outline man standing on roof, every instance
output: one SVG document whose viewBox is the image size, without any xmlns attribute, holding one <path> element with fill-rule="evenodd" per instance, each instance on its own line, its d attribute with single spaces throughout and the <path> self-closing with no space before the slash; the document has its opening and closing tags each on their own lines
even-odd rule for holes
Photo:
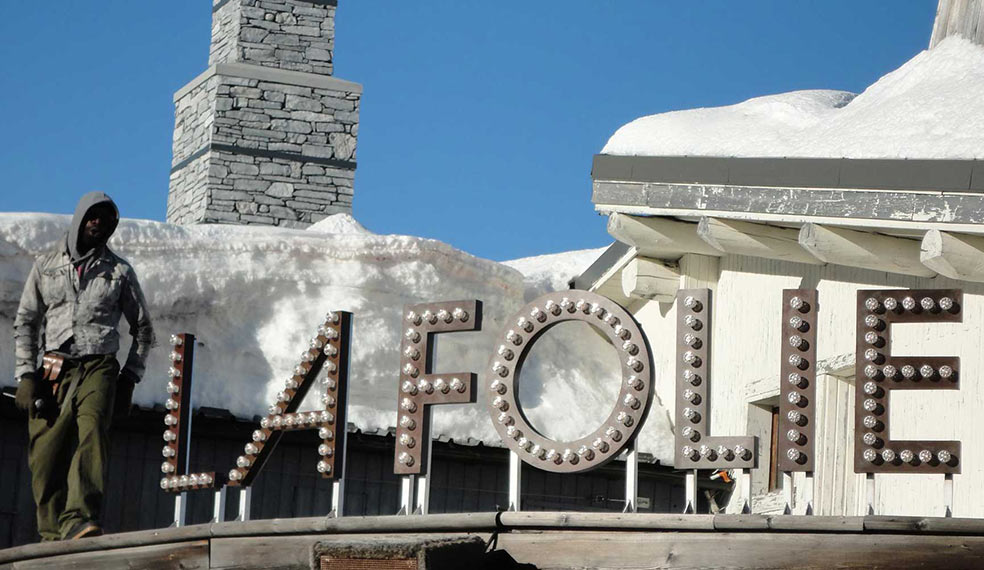
<svg viewBox="0 0 984 570">
<path fill-rule="evenodd" d="M 155 340 L 144 297 L 132 266 L 106 246 L 120 219 L 116 204 L 103 192 L 91 192 L 82 197 L 75 211 L 67 237 L 51 251 L 38 257 L 27 279 L 14 324 L 17 388 L 16 403 L 29 414 L 28 462 L 32 475 L 32 489 L 37 508 L 38 530 L 43 540 L 73 539 L 103 534 L 99 523 L 109 452 L 109 429 L 113 411 L 129 412 L 134 386 L 143 376 L 146 357 Z M 118 327 L 121 314 L 127 319 L 133 340 L 123 369 L 115 358 L 121 342 Z M 45 373 L 37 369 L 39 345 L 43 344 Z"/>
</svg>

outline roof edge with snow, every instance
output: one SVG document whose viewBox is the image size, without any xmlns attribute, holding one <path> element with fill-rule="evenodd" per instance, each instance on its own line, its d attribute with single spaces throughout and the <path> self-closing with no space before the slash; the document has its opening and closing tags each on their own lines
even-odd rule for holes
<svg viewBox="0 0 984 570">
<path fill-rule="evenodd" d="M 686 217 L 735 214 L 743 219 L 768 222 L 807 221 L 811 218 L 844 220 L 849 225 L 869 226 L 878 221 L 893 226 L 940 224 L 951 226 L 977 226 L 984 223 L 984 161 L 943 159 L 873 159 L 634 156 L 595 155 L 592 169 L 593 187 L 592 201 L 598 211 Z"/>
</svg>

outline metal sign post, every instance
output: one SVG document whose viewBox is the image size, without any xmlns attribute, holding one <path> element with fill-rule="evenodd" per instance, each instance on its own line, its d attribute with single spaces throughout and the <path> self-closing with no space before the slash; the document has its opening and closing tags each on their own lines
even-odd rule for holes
<svg viewBox="0 0 984 570">
<path fill-rule="evenodd" d="M 686 472 L 685 479 L 685 508 L 683 512 L 686 514 L 696 514 L 697 498 L 697 470 L 690 470 Z"/>
<path fill-rule="evenodd" d="M 414 475 L 405 475 L 401 477 L 401 493 L 400 508 L 397 514 L 400 515 L 407 515 L 412 514 L 414 505 L 415 477 Z"/>
<path fill-rule="evenodd" d="M 637 512 L 638 490 L 638 455 L 636 441 L 635 440 L 627 447 L 625 455 L 626 466 L 625 485 L 625 506 L 622 512 Z"/>
<path fill-rule="evenodd" d="M 241 487 L 239 497 L 239 506 L 238 515 L 236 520 L 240 522 L 248 522 L 250 518 L 251 502 L 252 486 L 247 487 Z"/>
<path fill-rule="evenodd" d="M 508 501 L 508 511 L 521 511 L 521 505 L 522 466 L 522 461 L 519 456 L 515 451 L 509 451 L 509 478 Z"/>
<path fill-rule="evenodd" d="M 212 522 L 225 522 L 225 511 L 227 499 L 227 486 L 223 486 L 214 493 L 213 512 Z"/>
</svg>

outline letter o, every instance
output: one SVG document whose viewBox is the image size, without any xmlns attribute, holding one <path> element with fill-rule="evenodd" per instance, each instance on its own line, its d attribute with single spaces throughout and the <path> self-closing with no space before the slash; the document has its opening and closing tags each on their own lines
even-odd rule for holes
<svg viewBox="0 0 984 570">
<path fill-rule="evenodd" d="M 495 427 L 505 444 L 525 462 L 542 470 L 559 473 L 575 473 L 594 469 L 615 458 L 634 438 L 646 419 L 653 395 L 652 360 L 647 339 L 632 316 L 617 303 L 600 295 L 578 289 L 546 294 L 526 305 L 506 321 L 490 360 L 485 388 L 488 392 L 488 409 Z M 524 415 L 517 399 L 517 383 L 522 366 L 536 340 L 550 328 L 565 321 L 582 321 L 596 328 L 612 342 L 618 352 L 622 377 L 618 398 L 609 416 L 601 426 L 589 435 L 574 441 L 555 441 L 537 432 Z"/>
</svg>

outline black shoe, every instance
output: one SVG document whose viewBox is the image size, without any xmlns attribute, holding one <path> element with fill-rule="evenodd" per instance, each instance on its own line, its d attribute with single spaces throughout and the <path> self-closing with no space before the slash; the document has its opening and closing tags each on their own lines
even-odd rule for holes
<svg viewBox="0 0 984 570">
<path fill-rule="evenodd" d="M 84 538 L 101 536 L 103 532 L 102 528 L 97 523 L 90 521 L 84 521 L 75 525 L 66 537 L 66 540 L 75 540 Z"/>
</svg>

